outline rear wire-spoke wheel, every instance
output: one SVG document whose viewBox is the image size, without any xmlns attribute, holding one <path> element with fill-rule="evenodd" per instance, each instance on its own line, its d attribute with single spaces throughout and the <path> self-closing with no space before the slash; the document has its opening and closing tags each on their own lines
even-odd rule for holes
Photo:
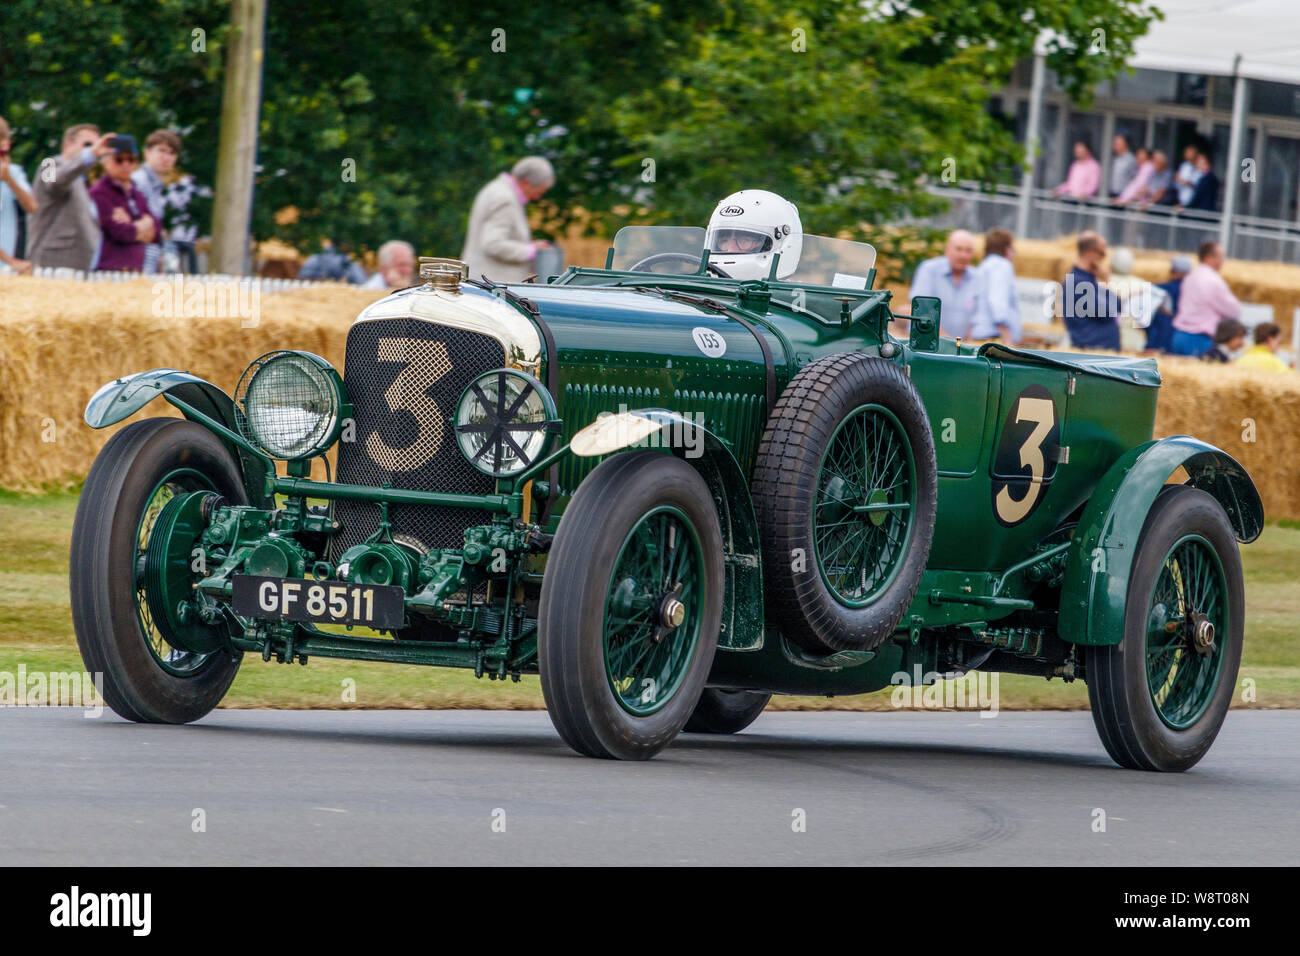
<svg viewBox="0 0 1300 956">
<path fill-rule="evenodd" d="M 565 511 L 548 558 L 539 604 L 538 653 L 542 687 L 549 714 L 562 739 L 577 752 L 588 756 L 622 759 L 648 759 L 669 744 L 693 713 L 712 663 L 721 620 L 724 550 L 716 508 L 706 483 L 688 463 L 661 452 L 639 451 L 618 453 L 604 461 L 581 484 Z"/>
<path fill-rule="evenodd" d="M 1094 722 L 1108 754 L 1124 768 L 1182 772 L 1195 764 L 1211 746 L 1229 709 L 1239 666 L 1244 630 L 1244 589 L 1240 557 L 1233 530 L 1221 505 L 1205 491 L 1179 485 L 1166 487 L 1153 503 L 1140 536 L 1129 582 L 1124 634 L 1119 644 L 1087 648 L 1085 672 Z"/>
<path fill-rule="evenodd" d="M 915 524 L 917 488 L 914 457 L 907 437 L 897 417 L 885 407 L 872 403 L 856 409 L 840 422 L 822 459 L 813 532 L 818 566 L 826 585 L 838 601 L 848 607 L 864 607 L 874 602 L 895 579 L 907 553 Z"/>
<path fill-rule="evenodd" d="M 235 505 L 248 502 L 241 474 L 230 452 L 210 431 L 196 424 L 178 419 L 147 419 L 117 431 L 97 456 L 82 490 L 74 522 L 70 559 L 70 596 L 75 633 L 87 671 L 101 676 L 104 701 L 121 717 L 141 722 L 182 723 L 202 718 L 221 702 L 239 667 L 239 655 L 230 647 L 198 653 L 173 646 L 164 638 L 146 594 L 147 563 L 145 557 L 152 533 L 172 502 L 193 492 L 213 492 Z"/>
<path fill-rule="evenodd" d="M 1194 725 L 1210 703 L 1225 656 L 1222 639 L 1215 639 L 1226 633 L 1227 583 L 1222 566 L 1211 544 L 1199 535 L 1188 535 L 1174 544 L 1160 569 L 1148 616 L 1146 662 L 1148 684 L 1157 713 L 1168 726 L 1179 731 Z"/>
</svg>

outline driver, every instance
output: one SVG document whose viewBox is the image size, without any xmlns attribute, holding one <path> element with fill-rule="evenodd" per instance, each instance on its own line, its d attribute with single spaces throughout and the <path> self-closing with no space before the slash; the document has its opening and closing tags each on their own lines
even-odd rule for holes
<svg viewBox="0 0 1300 956">
<path fill-rule="evenodd" d="M 774 256 L 779 255 L 776 278 L 784 279 L 797 270 L 802 244 L 802 229 L 798 211 L 794 204 L 774 193 L 763 190 L 741 190 L 721 200 L 710 218 L 705 239 L 710 265 L 732 278 L 745 280 L 764 279 L 770 275 Z"/>
</svg>

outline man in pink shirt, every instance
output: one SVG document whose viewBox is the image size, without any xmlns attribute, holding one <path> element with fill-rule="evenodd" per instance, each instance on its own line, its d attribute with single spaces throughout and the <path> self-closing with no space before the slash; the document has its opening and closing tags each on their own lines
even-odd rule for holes
<svg viewBox="0 0 1300 956">
<path fill-rule="evenodd" d="M 1230 318 L 1235 319 L 1240 315 L 1241 305 L 1219 273 L 1225 259 L 1222 247 L 1217 242 L 1207 241 L 1198 248 L 1199 265 L 1183 280 L 1179 297 L 1178 311 L 1173 321 L 1173 334 L 1170 350 L 1173 354 L 1199 356 L 1213 347 L 1213 335 L 1220 321 Z"/>
<path fill-rule="evenodd" d="M 1101 174 L 1100 164 L 1093 156 L 1090 148 L 1083 140 L 1074 143 L 1073 152 L 1075 158 L 1070 167 L 1065 182 L 1055 188 L 1052 194 L 1057 196 L 1064 195 L 1071 198 L 1082 199 L 1094 197 L 1099 189 Z"/>
<path fill-rule="evenodd" d="M 1146 148 L 1138 148 L 1136 152 L 1136 158 L 1138 165 L 1137 174 L 1112 202 L 1121 205 L 1137 201 L 1144 201 L 1147 197 L 1149 181 L 1156 170 L 1151 153 Z"/>
</svg>

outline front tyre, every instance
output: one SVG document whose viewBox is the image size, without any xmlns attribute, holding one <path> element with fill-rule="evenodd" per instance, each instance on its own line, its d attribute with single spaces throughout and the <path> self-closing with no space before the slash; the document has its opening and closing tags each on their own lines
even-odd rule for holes
<svg viewBox="0 0 1300 956">
<path fill-rule="evenodd" d="M 690 465 L 662 452 L 619 453 L 604 461 L 581 484 L 564 513 L 549 556 L 540 596 L 538 647 L 540 677 L 547 708 L 557 732 L 572 749 L 587 756 L 621 759 L 649 759 L 670 743 L 693 714 L 713 660 L 721 619 L 723 580 L 723 546 L 718 516 L 706 483 Z"/>
<path fill-rule="evenodd" d="M 88 475 L 75 516 L 70 555 L 70 593 L 74 629 L 85 665 L 92 674 L 102 674 L 102 693 L 106 703 L 121 717 L 139 722 L 186 723 L 203 717 L 219 703 L 233 680 L 240 662 L 226 649 L 199 654 L 170 646 L 154 622 L 146 595 L 145 550 L 154 524 L 171 499 L 195 491 L 213 491 L 236 505 L 247 501 L 239 469 L 224 445 L 207 430 L 191 422 L 173 419 L 148 419 L 122 428 L 102 449 Z"/>
<path fill-rule="evenodd" d="M 1197 763 L 1213 743 L 1229 708 L 1239 666 L 1244 630 L 1244 591 L 1241 561 L 1234 534 L 1222 506 L 1207 492 L 1185 486 L 1168 486 L 1158 496 L 1144 524 L 1130 578 L 1123 640 L 1117 645 L 1087 648 L 1086 675 L 1093 718 L 1107 753 L 1124 768 L 1154 771 L 1183 771 Z"/>
</svg>

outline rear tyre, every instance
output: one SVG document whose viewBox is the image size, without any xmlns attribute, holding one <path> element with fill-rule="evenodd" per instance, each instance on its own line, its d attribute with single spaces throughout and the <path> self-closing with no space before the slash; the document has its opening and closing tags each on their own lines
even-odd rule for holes
<svg viewBox="0 0 1300 956">
<path fill-rule="evenodd" d="M 140 722 L 183 723 L 199 719 L 211 711 L 224 696 L 239 666 L 239 657 L 226 649 L 200 654 L 171 647 L 153 622 L 145 592 L 144 553 L 153 525 L 166 503 L 178 495 L 196 491 L 214 491 L 236 505 L 247 501 L 239 468 L 221 441 L 196 423 L 173 419 L 151 419 L 128 425 L 112 437 L 95 460 L 81 494 L 74 522 L 70 559 L 70 592 L 74 629 L 85 665 L 92 674 L 102 674 L 104 701 L 121 717 Z"/>
<path fill-rule="evenodd" d="M 767 599 L 784 634 L 812 654 L 874 649 L 894 631 L 914 596 L 926 566 L 934 528 L 937 493 L 937 467 L 932 433 L 922 400 L 906 373 L 890 361 L 862 353 L 840 353 L 808 364 L 791 380 L 769 418 L 754 468 L 753 496 L 763 547 Z"/>
<path fill-rule="evenodd" d="M 1094 722 L 1108 754 L 1125 769 L 1181 772 L 1196 764 L 1213 743 L 1229 708 L 1237 676 L 1244 631 L 1244 587 L 1240 557 L 1233 530 L 1221 505 L 1207 492 L 1185 486 L 1167 486 L 1156 499 L 1143 527 L 1129 583 L 1124 636 L 1118 645 L 1086 648 L 1086 677 Z"/>
<path fill-rule="evenodd" d="M 660 751 L 678 734 L 696 707 L 713 659 L 721 620 L 723 580 L 723 546 L 718 516 L 706 483 L 690 465 L 663 452 L 622 452 L 601 463 L 581 484 L 564 513 L 549 556 L 539 603 L 538 648 L 540 677 L 547 708 L 558 733 L 572 749 L 587 756 L 621 759 L 647 759 Z"/>
<path fill-rule="evenodd" d="M 771 695 L 762 692 L 726 690 L 718 688 L 706 688 L 684 728 L 685 732 L 712 734 L 734 734 L 746 728 L 756 720 L 771 699 Z"/>
</svg>

